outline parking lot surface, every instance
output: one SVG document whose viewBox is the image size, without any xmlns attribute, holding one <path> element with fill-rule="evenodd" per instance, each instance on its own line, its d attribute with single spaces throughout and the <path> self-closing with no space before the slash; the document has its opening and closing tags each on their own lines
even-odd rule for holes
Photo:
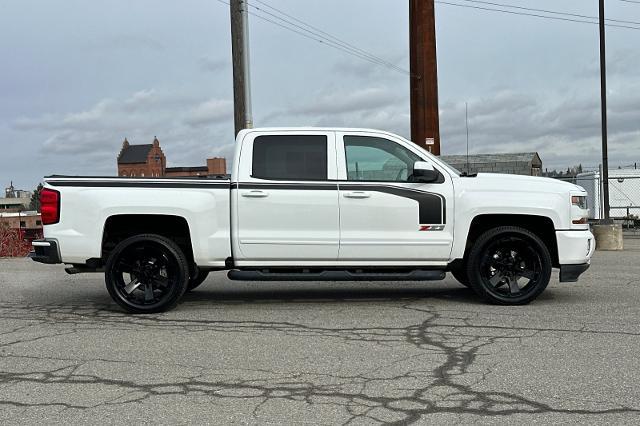
<svg viewBox="0 0 640 426">
<path fill-rule="evenodd" d="M 474 294 L 451 279 L 434 283 L 241 283 L 228 281 L 223 273 L 215 273 L 171 313 L 143 316 L 125 315 L 108 297 L 101 274 L 67 276 L 61 266 L 38 265 L 26 259 L 0 259 L 0 423 L 168 423 L 255 424 L 276 423 L 337 424 L 474 422 L 511 424 L 535 422 L 621 424 L 640 423 L 640 240 L 627 240 L 625 252 L 596 252 L 592 266 L 577 284 L 558 284 L 556 271 L 548 290 L 534 303 L 519 308 L 484 305 Z"/>
</svg>

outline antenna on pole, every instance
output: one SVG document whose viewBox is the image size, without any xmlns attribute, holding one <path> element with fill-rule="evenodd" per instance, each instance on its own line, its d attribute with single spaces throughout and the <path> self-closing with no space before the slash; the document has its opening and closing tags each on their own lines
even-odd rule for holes
<svg viewBox="0 0 640 426">
<path fill-rule="evenodd" d="M 468 115 L 468 102 L 465 102 L 465 113 L 466 133 L 466 155 L 467 173 L 470 174 L 469 153 L 469 136 Z"/>
</svg>

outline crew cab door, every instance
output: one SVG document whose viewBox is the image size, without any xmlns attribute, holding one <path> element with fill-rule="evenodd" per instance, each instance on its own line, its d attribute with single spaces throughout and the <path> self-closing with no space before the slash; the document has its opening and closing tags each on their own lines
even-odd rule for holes
<svg viewBox="0 0 640 426">
<path fill-rule="evenodd" d="M 312 131 L 284 131 L 273 132 L 248 132 L 242 142 L 239 161 L 237 182 L 233 184 L 232 195 L 235 217 L 233 245 L 236 264 L 241 265 L 309 265 L 326 263 L 337 260 L 339 244 L 339 212 L 334 132 Z"/>
<path fill-rule="evenodd" d="M 337 132 L 336 139 L 339 185 L 340 218 L 341 230 L 339 259 L 343 261 L 366 262 L 373 264 L 416 264 L 440 263 L 449 259 L 453 240 L 453 186 L 450 176 L 414 144 L 391 135 L 363 132 Z M 440 172 L 441 177 L 434 183 L 412 183 L 413 164 L 417 161 L 428 161 Z"/>
</svg>

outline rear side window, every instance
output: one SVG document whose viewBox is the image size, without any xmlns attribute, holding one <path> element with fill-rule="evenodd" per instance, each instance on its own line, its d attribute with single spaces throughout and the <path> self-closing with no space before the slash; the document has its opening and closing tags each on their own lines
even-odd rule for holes
<svg viewBox="0 0 640 426">
<path fill-rule="evenodd" d="M 327 180 L 327 137 L 322 135 L 265 135 L 256 137 L 253 144 L 252 177 L 261 179 L 282 180 Z"/>
</svg>

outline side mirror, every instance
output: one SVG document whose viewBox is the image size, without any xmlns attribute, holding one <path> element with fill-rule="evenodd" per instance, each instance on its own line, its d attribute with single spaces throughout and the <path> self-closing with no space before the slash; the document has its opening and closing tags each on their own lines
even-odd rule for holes
<svg viewBox="0 0 640 426">
<path fill-rule="evenodd" d="M 439 177 L 439 171 L 435 170 L 432 164 L 428 162 L 424 161 L 418 161 L 414 163 L 412 176 L 414 181 L 417 182 L 429 183 L 437 181 Z"/>
</svg>

